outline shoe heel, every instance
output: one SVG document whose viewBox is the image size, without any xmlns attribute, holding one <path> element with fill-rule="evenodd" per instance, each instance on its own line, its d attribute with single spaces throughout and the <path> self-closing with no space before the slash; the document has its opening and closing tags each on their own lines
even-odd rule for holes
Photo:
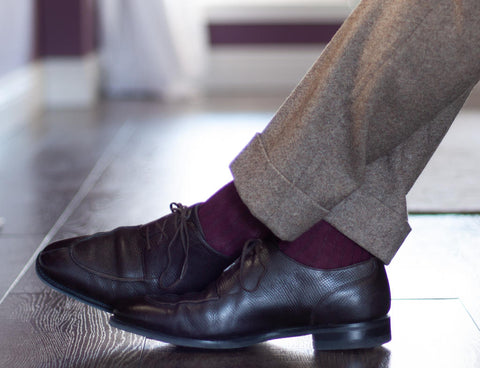
<svg viewBox="0 0 480 368">
<path fill-rule="evenodd" d="M 391 336 L 390 317 L 386 316 L 379 319 L 371 321 L 344 325 L 320 329 L 312 334 L 313 340 L 313 346 L 315 350 L 340 350 L 363 349 L 379 346 L 391 340 Z"/>
</svg>

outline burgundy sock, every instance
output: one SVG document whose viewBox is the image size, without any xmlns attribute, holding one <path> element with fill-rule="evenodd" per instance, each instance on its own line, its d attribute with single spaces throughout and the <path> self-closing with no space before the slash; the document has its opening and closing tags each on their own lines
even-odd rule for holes
<svg viewBox="0 0 480 368">
<path fill-rule="evenodd" d="M 204 232 L 207 243 L 213 248 L 219 252 L 227 256 L 235 256 L 239 255 L 246 241 L 255 238 L 262 238 L 270 234 L 270 230 L 251 214 L 248 208 L 242 201 L 232 181 L 211 197 L 204 203 L 200 205 L 198 214 L 200 223 Z"/>
<path fill-rule="evenodd" d="M 281 241 L 278 246 L 285 254 L 302 264 L 312 267 L 322 269 L 331 269 L 349 266 L 370 259 L 372 255 L 353 241 L 344 235 L 330 224 L 324 221 L 320 221 L 310 229 L 295 240 L 291 242 Z"/>
</svg>

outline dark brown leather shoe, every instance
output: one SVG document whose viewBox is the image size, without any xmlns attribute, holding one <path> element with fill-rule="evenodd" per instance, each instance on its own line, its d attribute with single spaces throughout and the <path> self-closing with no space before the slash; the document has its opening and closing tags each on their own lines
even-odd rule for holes
<svg viewBox="0 0 480 368">
<path fill-rule="evenodd" d="M 241 257 L 204 291 L 180 296 L 147 297 L 140 303 L 115 310 L 110 322 L 113 326 L 158 340 L 186 347 L 225 349 L 244 347 L 271 339 L 312 334 L 316 350 L 354 349 L 376 347 L 391 340 L 388 312 L 390 307 L 390 295 L 389 286 L 383 264 L 375 258 L 359 264 L 334 270 L 318 270 L 301 265 L 285 255 L 274 245 L 256 241 L 246 245 Z"/>
<path fill-rule="evenodd" d="M 148 294 L 157 295 L 164 293 L 182 293 L 201 290 L 216 278 L 233 260 L 217 252 L 206 243 L 197 215 L 198 205 L 190 208 L 175 203 L 170 206 L 173 213 L 145 225 L 118 228 L 112 231 L 93 235 L 62 240 L 51 244 L 44 249 L 37 258 L 36 265 L 37 274 L 41 279 L 54 288 L 95 307 L 111 312 L 120 303 L 125 303 Z"/>
</svg>

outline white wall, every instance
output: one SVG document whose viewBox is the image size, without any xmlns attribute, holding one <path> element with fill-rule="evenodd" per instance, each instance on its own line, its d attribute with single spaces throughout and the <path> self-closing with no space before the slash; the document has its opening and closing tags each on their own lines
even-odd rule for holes
<svg viewBox="0 0 480 368">
<path fill-rule="evenodd" d="M 0 43 L 1 47 L 0 56 L 0 77 L 18 68 L 23 67 L 31 61 L 33 48 L 33 25 L 34 13 L 33 0 L 2 0 L 0 3 Z"/>
<path fill-rule="evenodd" d="M 254 93 L 282 95 L 288 94 L 296 85 L 318 57 L 323 49 L 324 45 L 217 45 L 209 49 L 208 65 L 203 86 L 207 94 L 215 95 L 228 93 L 235 94 L 249 94 Z M 297 24 L 313 22 L 340 23 L 350 14 L 356 0 L 244 0 L 240 2 L 235 0 L 204 0 L 204 10 L 207 23 L 220 24 L 258 24 L 292 23 Z"/>
<path fill-rule="evenodd" d="M 40 102 L 38 65 L 32 60 L 34 48 L 34 0 L 1 0 L 0 5 L 0 89 L 0 132 L 10 129 L 17 123 L 26 120 L 39 110 Z"/>
</svg>

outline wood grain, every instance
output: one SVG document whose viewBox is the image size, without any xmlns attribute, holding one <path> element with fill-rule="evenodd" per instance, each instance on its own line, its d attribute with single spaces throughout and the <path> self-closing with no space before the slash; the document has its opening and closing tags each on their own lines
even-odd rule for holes
<svg viewBox="0 0 480 368">
<path fill-rule="evenodd" d="M 41 240 L 41 236 L 20 235 L 16 236 L 8 236 L 0 234 L 0 300 L 2 297 L 23 267 L 23 266 L 29 259 Z"/>
<path fill-rule="evenodd" d="M 144 338 L 114 330 L 108 324 L 109 315 L 53 291 L 47 290 L 41 293 L 12 294 L 1 307 L 0 312 L 2 328 L 0 334 L 0 367 L 131 367 L 136 365 L 141 354 Z"/>
<path fill-rule="evenodd" d="M 239 350 L 214 351 L 177 348 L 148 340 L 145 349 L 144 357 L 141 364 L 142 367 L 156 367 L 160 366 L 169 367 L 206 368 L 227 367 L 249 367 L 270 368 L 274 367 L 287 368 L 300 367 L 304 368 L 311 367 L 367 367 L 371 368 L 378 367 L 388 367 L 390 352 L 384 348 L 379 348 L 361 351 L 323 352 L 315 353 L 311 347 L 311 337 L 303 337 L 286 339 L 265 343 Z"/>
<path fill-rule="evenodd" d="M 383 347 L 369 350 L 329 352 L 313 352 L 310 336 L 276 340 L 239 350 L 216 351 L 178 348 L 111 328 L 108 324 L 108 315 L 50 290 L 39 293 L 13 294 L 0 309 L 0 367 L 193 367 L 197 368 L 234 366 L 249 367 L 392 367 L 421 367 L 425 366 L 475 368 L 480 362 L 480 333 L 459 300 L 394 300 L 391 314 L 392 322 L 393 340 Z"/>
<path fill-rule="evenodd" d="M 361 351 L 313 352 L 310 336 L 272 341 L 245 349 L 226 351 L 212 351 L 178 348 L 114 329 L 108 325 L 109 315 L 51 290 L 38 280 L 33 269 L 29 269 L 0 307 L 0 367 L 16 368 L 59 367 L 259 367 L 333 367 L 364 368 L 447 367 L 478 368 L 480 364 L 480 240 L 480 215 L 444 215 L 440 216 L 412 216 L 413 232 L 388 270 L 394 298 L 391 310 L 393 341 L 380 348 Z M 56 235 L 55 239 L 109 229 L 120 225 L 141 223 L 166 214 L 170 200 L 189 204 L 204 199 L 229 177 L 227 165 L 231 158 L 218 152 L 234 152 L 263 123 L 259 120 L 268 110 L 257 101 L 250 100 L 250 104 L 242 105 L 234 102 L 209 105 L 177 106 L 142 102 L 105 104 L 93 112 L 65 111 L 46 114 L 39 122 L 4 139 L 0 136 L 0 210 L 8 222 L 0 235 L 0 288 L 7 286 L 57 218 L 125 119 L 135 121 L 137 129 L 82 202 Z M 244 114 L 250 110 L 261 114 Z M 240 137 L 236 143 L 230 136 Z"/>
</svg>

